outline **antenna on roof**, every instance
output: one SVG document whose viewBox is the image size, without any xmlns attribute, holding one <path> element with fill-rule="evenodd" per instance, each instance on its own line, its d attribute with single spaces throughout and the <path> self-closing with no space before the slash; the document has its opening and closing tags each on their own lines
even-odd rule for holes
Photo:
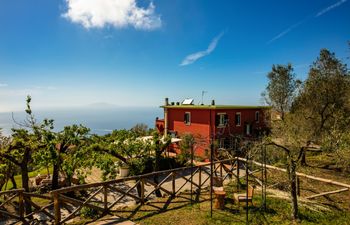
<svg viewBox="0 0 350 225">
<path fill-rule="evenodd" d="M 202 91 L 201 105 L 203 105 L 204 104 L 203 99 L 205 93 L 207 93 L 207 91 Z"/>
</svg>

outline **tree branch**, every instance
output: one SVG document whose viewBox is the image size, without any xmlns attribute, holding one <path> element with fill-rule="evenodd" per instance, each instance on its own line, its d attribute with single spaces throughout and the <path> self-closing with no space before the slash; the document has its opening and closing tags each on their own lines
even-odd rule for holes
<svg viewBox="0 0 350 225">
<path fill-rule="evenodd" d="M 13 157 L 12 156 L 5 153 L 0 153 L 0 156 L 10 161 L 16 165 L 19 166 L 21 166 L 21 163 Z"/>
<path fill-rule="evenodd" d="M 270 145 L 275 146 L 282 149 L 288 154 L 290 154 L 290 150 L 284 146 L 278 144 L 272 141 L 270 142 L 266 145 Z"/>
</svg>

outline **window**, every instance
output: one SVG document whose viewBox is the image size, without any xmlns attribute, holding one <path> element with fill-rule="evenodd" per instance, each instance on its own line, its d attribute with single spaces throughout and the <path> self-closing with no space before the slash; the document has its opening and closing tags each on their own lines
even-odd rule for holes
<svg viewBox="0 0 350 225">
<path fill-rule="evenodd" d="M 236 126 L 240 126 L 241 124 L 241 113 L 239 112 L 238 111 L 235 115 L 235 124 Z"/>
<path fill-rule="evenodd" d="M 216 126 L 218 127 L 222 127 L 227 125 L 228 121 L 228 115 L 225 113 L 218 113 L 216 116 Z"/>
<path fill-rule="evenodd" d="M 184 122 L 186 125 L 190 125 L 191 123 L 191 113 L 189 112 L 185 112 L 184 117 Z"/>
<path fill-rule="evenodd" d="M 259 111 L 256 111 L 255 114 L 255 120 L 258 124 L 259 120 L 259 115 L 260 117 L 259 113 L 260 115 Z"/>
<path fill-rule="evenodd" d="M 247 124 L 249 123 L 245 124 L 245 134 L 249 136 L 251 133 L 251 124 Z"/>
</svg>

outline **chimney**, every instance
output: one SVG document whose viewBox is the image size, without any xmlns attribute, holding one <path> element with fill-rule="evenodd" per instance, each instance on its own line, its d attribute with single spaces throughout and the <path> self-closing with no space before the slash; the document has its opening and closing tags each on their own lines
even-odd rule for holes
<svg viewBox="0 0 350 225">
<path fill-rule="evenodd" d="M 212 100 L 211 105 L 215 105 L 215 100 Z"/>
<path fill-rule="evenodd" d="M 165 98 L 165 106 L 168 106 L 169 104 L 169 99 L 167 98 Z"/>
</svg>

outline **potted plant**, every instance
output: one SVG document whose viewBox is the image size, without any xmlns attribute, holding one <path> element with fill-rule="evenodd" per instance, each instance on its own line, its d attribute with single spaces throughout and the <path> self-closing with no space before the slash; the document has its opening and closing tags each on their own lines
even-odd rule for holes
<svg viewBox="0 0 350 225">
<path fill-rule="evenodd" d="M 119 165 L 119 176 L 122 177 L 127 177 L 129 174 L 129 165 L 123 162 Z"/>
</svg>

